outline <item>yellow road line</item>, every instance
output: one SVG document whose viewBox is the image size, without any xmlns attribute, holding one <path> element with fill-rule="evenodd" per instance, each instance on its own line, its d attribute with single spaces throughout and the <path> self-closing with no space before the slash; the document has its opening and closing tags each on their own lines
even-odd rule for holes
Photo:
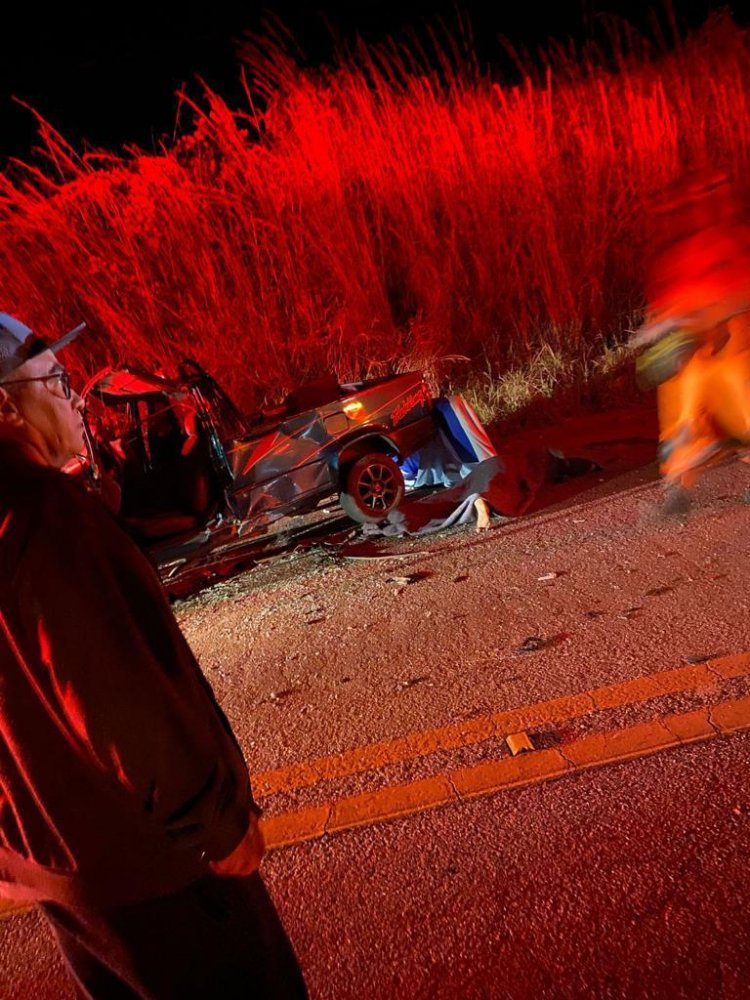
<svg viewBox="0 0 750 1000">
<path fill-rule="evenodd" d="M 556 749 L 541 750 L 481 764 L 291 812 L 263 818 L 262 825 L 269 850 L 313 840 L 329 834 L 422 812 L 442 805 L 534 783 L 610 763 L 641 756 L 750 727 L 750 697 L 723 701 L 711 706 L 614 731 L 590 734 Z M 720 680 L 750 674 L 750 654 L 743 653 L 648 676 L 535 705 L 467 720 L 439 729 L 411 734 L 402 738 L 254 776 L 255 792 L 265 796 L 425 756 L 442 749 L 456 749 L 547 723 L 564 722 L 597 711 L 639 703 L 673 693 L 715 688 Z M 0 920 L 27 911 L 29 905 L 0 901 Z"/>
<path fill-rule="evenodd" d="M 750 729 L 750 696 L 720 702 L 714 705 L 613 731 L 588 735 L 553 749 L 537 751 L 449 771 L 443 774 L 342 799 L 311 808 L 264 818 L 263 827 L 268 849 L 276 849 L 320 838 L 327 835 L 415 814 L 443 805 L 536 783 L 621 761 L 645 756 L 741 730 Z"/>
<path fill-rule="evenodd" d="M 442 750 L 454 750 L 543 725 L 567 722 L 594 712 L 640 703 L 667 695 L 714 688 L 723 679 L 750 674 L 750 652 L 734 655 L 644 676 L 625 682 L 533 705 L 464 720 L 435 729 L 410 733 L 402 737 L 256 774 L 252 778 L 254 792 L 260 798 L 312 786 L 326 780 L 334 780 L 424 757 Z"/>
</svg>

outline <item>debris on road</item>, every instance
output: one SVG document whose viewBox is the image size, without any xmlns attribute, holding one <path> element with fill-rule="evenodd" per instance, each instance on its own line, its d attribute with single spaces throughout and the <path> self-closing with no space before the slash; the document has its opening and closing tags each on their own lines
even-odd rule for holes
<svg viewBox="0 0 750 1000">
<path fill-rule="evenodd" d="M 431 675 L 424 675 L 405 679 L 398 682 L 397 686 L 397 690 L 402 691 L 413 687 L 421 683 L 431 683 Z"/>
<path fill-rule="evenodd" d="M 525 638 L 521 644 L 514 649 L 514 653 L 521 655 L 539 651 L 556 645 L 564 641 L 570 637 L 567 633 L 562 633 L 549 637 L 535 635 Z"/>
<path fill-rule="evenodd" d="M 518 733 L 510 734 L 506 737 L 506 742 L 513 756 L 516 756 L 522 753 L 532 751 L 535 749 L 526 731 Z"/>
<path fill-rule="evenodd" d="M 279 704 L 293 694 L 297 692 L 298 688 L 293 687 L 273 692 L 269 695 L 269 701 L 275 704 Z"/>
<path fill-rule="evenodd" d="M 384 581 L 389 584 L 395 584 L 402 587 L 430 578 L 433 574 L 426 571 L 418 571 L 413 573 L 397 576 L 390 576 Z"/>
<path fill-rule="evenodd" d="M 513 651 L 520 654 L 524 654 L 538 651 L 544 648 L 546 644 L 546 640 L 540 636 L 529 636 Z"/>
<path fill-rule="evenodd" d="M 633 606 L 622 611 L 617 617 L 628 620 L 636 616 L 639 611 L 643 610 L 643 606 Z"/>
</svg>

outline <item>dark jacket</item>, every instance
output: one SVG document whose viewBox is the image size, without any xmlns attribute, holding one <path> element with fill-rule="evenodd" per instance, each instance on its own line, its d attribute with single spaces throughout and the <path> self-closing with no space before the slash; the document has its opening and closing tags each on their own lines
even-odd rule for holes
<svg viewBox="0 0 750 1000">
<path fill-rule="evenodd" d="M 67 475 L 32 465 L 4 446 L 0 450 L 0 895 L 14 899 L 53 900 L 65 905 L 107 909 L 172 891 L 207 873 L 209 861 L 228 856 L 246 832 L 254 806 L 245 762 L 228 724 L 181 633 L 152 566 L 98 500 Z"/>
</svg>

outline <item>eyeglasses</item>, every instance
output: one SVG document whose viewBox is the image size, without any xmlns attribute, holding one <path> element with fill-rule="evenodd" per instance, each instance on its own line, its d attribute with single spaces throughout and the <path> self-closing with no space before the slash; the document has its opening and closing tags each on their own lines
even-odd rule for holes
<svg viewBox="0 0 750 1000">
<path fill-rule="evenodd" d="M 33 382 L 53 382 L 52 386 L 46 385 L 50 392 L 66 400 L 70 400 L 72 395 L 72 391 L 69 373 L 64 370 L 58 372 L 54 372 L 44 376 L 30 378 L 10 380 L 5 382 L 0 382 L 0 384 L 5 386 Z"/>
</svg>

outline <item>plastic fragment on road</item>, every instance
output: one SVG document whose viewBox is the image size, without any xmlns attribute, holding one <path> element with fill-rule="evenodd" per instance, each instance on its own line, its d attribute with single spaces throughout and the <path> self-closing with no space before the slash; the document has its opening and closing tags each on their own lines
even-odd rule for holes
<svg viewBox="0 0 750 1000">
<path fill-rule="evenodd" d="M 423 571 L 417 571 L 412 573 L 398 576 L 391 576 L 385 579 L 385 583 L 396 584 L 400 586 L 404 586 L 419 582 L 423 580 L 427 579 L 433 575 L 431 572 Z"/>
<path fill-rule="evenodd" d="M 634 606 L 626 609 L 618 615 L 618 619 L 619 618 L 627 620 L 632 618 L 636 616 L 638 612 L 643 610 L 643 606 Z"/>
<path fill-rule="evenodd" d="M 512 651 L 517 655 L 523 655 L 536 652 L 550 648 L 555 646 L 570 639 L 570 634 L 562 632 L 548 637 L 536 635 L 527 637 L 521 644 Z"/>
<path fill-rule="evenodd" d="M 515 648 L 514 652 L 518 654 L 525 654 L 538 651 L 543 649 L 547 643 L 547 640 L 541 636 L 534 635 L 526 638 L 523 641 L 519 646 Z"/>
<path fill-rule="evenodd" d="M 518 733 L 510 734 L 506 737 L 506 742 L 513 756 L 516 756 L 522 753 L 535 750 L 535 749 L 526 731 Z"/>
<path fill-rule="evenodd" d="M 426 683 L 430 686 L 432 686 L 431 677 L 430 675 L 424 675 L 422 676 L 412 677 L 400 680 L 397 685 L 397 690 L 400 691 L 408 689 L 422 683 Z"/>
</svg>

